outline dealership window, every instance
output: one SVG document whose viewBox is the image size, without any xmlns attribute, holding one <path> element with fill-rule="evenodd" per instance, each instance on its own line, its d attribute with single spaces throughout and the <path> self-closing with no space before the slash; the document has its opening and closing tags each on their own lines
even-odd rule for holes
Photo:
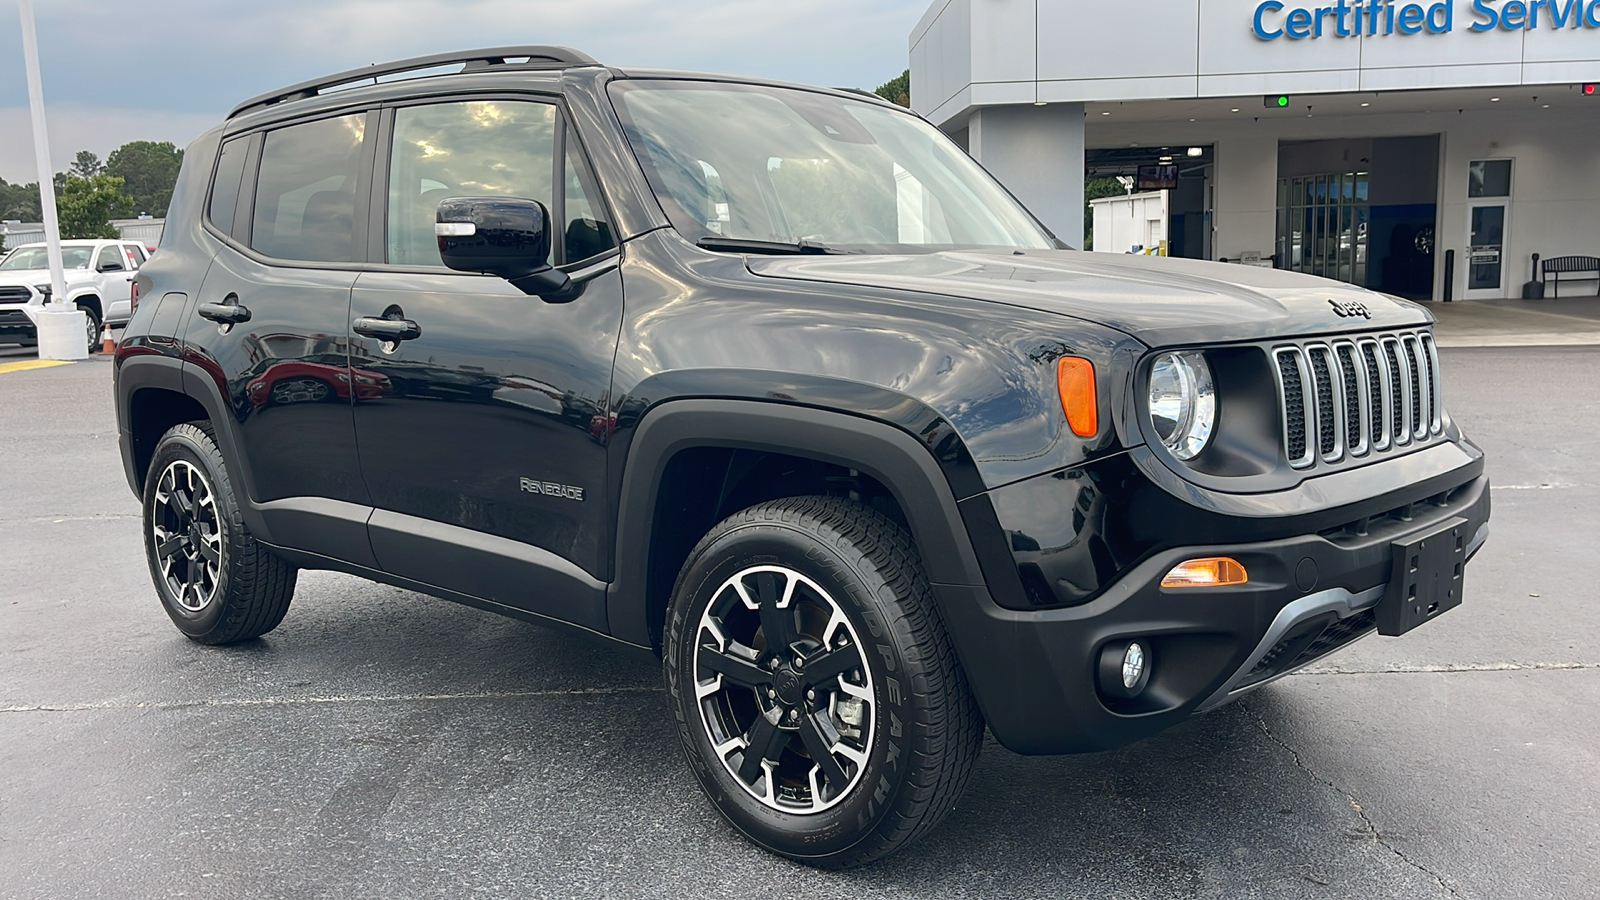
<svg viewBox="0 0 1600 900">
<path fill-rule="evenodd" d="M 1507 159 L 1473 161 L 1469 165 L 1469 198 L 1486 198 L 1509 197 L 1511 192 L 1511 180 L 1512 160 Z"/>
<path fill-rule="evenodd" d="M 1369 172 L 1357 171 L 1279 179 L 1278 190 L 1276 241 L 1276 267 L 1362 285 L 1367 279 L 1368 247 L 1371 217 Z"/>
</svg>

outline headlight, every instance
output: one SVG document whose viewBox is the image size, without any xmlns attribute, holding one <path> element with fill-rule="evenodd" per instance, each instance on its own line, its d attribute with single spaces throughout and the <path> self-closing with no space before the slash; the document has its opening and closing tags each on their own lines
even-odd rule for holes
<svg viewBox="0 0 1600 900">
<path fill-rule="evenodd" d="M 52 285 L 48 284 L 36 285 L 34 286 L 34 290 L 43 297 L 47 298 L 52 294 Z"/>
<path fill-rule="evenodd" d="M 1151 369 L 1148 404 L 1152 426 L 1157 436 L 1172 454 L 1180 459 L 1189 460 L 1199 454 L 1208 443 L 1215 423 L 1216 398 L 1211 373 L 1202 353 L 1195 351 L 1164 353 L 1156 359 Z"/>
</svg>

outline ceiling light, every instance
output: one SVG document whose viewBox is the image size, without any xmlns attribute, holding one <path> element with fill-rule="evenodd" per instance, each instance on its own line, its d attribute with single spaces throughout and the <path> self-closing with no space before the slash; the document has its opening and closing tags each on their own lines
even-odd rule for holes
<svg viewBox="0 0 1600 900">
<path fill-rule="evenodd" d="M 1198 121 L 1194 118 L 1190 118 L 1188 121 L 1192 123 Z"/>
<path fill-rule="evenodd" d="M 1501 98 L 1497 97 L 1492 97 L 1491 99 L 1490 97 L 1490 102 L 1499 102 Z"/>
<path fill-rule="evenodd" d="M 1111 111 L 1102 111 L 1101 114 L 1103 116 L 1107 116 L 1111 115 Z"/>
<path fill-rule="evenodd" d="M 1158 161 L 1162 163 L 1169 163 L 1173 161 L 1173 157 L 1165 155 L 1159 157 Z"/>
<path fill-rule="evenodd" d="M 1238 108 L 1233 108 L 1229 111 L 1236 113 L 1240 111 L 1240 109 Z"/>
<path fill-rule="evenodd" d="M 1542 107 L 1543 108 L 1547 109 L 1551 108 L 1551 104 L 1543 104 Z"/>
<path fill-rule="evenodd" d="M 1199 157 L 1203 155 L 1204 149 L 1200 147 L 1189 147 L 1186 152 L 1188 157 Z"/>
<path fill-rule="evenodd" d="M 1369 107 L 1371 103 L 1367 102 L 1362 102 L 1360 107 Z"/>
<path fill-rule="evenodd" d="M 1042 107 L 1047 105 L 1047 101 L 1036 101 L 1032 104 L 1037 107 Z"/>
</svg>

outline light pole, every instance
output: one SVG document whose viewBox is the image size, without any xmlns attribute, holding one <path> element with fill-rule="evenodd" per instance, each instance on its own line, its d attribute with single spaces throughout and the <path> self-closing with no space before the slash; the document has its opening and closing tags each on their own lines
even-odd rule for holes
<svg viewBox="0 0 1600 900">
<path fill-rule="evenodd" d="M 51 301 L 33 316 L 38 338 L 38 354 L 41 359 L 73 360 L 86 358 L 88 354 L 85 314 L 67 301 L 59 230 L 38 57 L 37 40 L 31 0 L 19 0 L 24 59 L 27 77 L 41 205 L 51 282 Z"/>
</svg>

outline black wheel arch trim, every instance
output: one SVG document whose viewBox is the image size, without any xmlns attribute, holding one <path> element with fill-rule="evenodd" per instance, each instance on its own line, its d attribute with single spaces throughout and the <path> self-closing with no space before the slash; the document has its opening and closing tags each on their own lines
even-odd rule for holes
<svg viewBox="0 0 1600 900">
<path fill-rule="evenodd" d="M 705 446 L 760 450 L 808 457 L 858 470 L 881 482 L 893 495 L 908 519 L 932 583 L 982 585 L 985 578 L 949 481 L 930 448 L 902 428 L 857 415 L 783 403 L 721 399 L 679 399 L 658 405 L 643 416 L 629 441 L 618 500 L 616 543 L 618 564 L 606 597 L 610 634 L 629 643 L 652 647 L 654 641 L 650 619 L 648 555 L 641 550 L 650 546 L 656 498 L 669 462 L 680 451 Z"/>
</svg>

